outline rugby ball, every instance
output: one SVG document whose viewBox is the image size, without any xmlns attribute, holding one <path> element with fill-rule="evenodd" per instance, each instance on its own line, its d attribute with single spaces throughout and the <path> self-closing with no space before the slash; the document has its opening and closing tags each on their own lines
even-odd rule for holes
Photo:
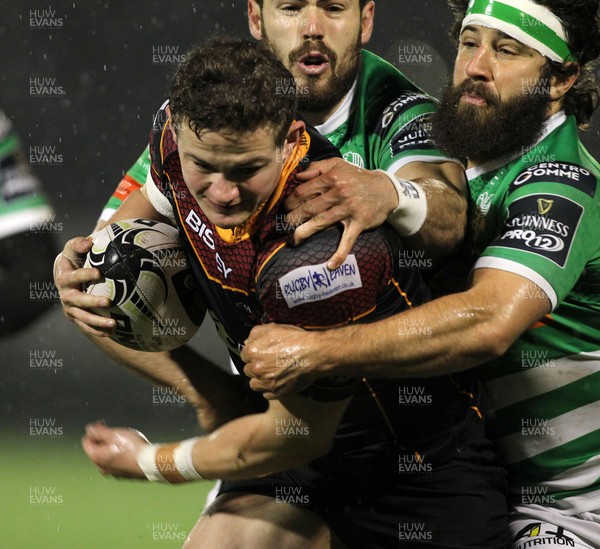
<svg viewBox="0 0 600 549">
<path fill-rule="evenodd" d="M 92 235 L 93 247 L 88 253 L 84 264 L 85 268 L 98 268 L 104 277 L 100 282 L 88 285 L 86 292 L 93 295 L 107 297 L 111 300 L 111 308 L 96 308 L 95 313 L 116 319 L 117 326 L 111 338 L 124 346 L 143 351 L 166 351 L 181 346 L 197 332 L 203 320 L 206 309 L 201 294 L 188 263 L 176 228 L 164 223 L 142 219 L 132 219 L 112 223 Z"/>
</svg>

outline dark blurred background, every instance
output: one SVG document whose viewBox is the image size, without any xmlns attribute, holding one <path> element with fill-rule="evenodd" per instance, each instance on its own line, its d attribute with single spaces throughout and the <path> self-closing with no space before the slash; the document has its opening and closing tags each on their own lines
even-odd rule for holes
<svg viewBox="0 0 600 549">
<path fill-rule="evenodd" d="M 52 230 L 60 248 L 71 237 L 89 233 L 114 187 L 145 146 L 153 114 L 164 98 L 177 61 L 194 43 L 216 33 L 248 37 L 245 0 L 218 0 L 164 2 L 156 0 L 44 2 L 3 2 L 0 20 L 0 38 L 4 68 L 0 75 L 0 104 L 19 133 L 26 156 L 37 147 L 49 146 L 54 154 L 53 162 L 38 162 L 32 167 L 44 185 L 56 213 Z M 194 415 L 176 399 L 158 399 L 151 386 L 127 373 L 104 357 L 65 318 L 52 295 L 53 307 L 23 332 L 0 340 L 0 432 L 11 431 L 11 440 L 28 439 L 31 418 L 48 418 L 63 428 L 64 435 L 79 437 L 86 422 L 101 417 L 110 423 L 132 425 L 153 432 L 194 431 Z M 437 0 L 414 1 L 377 1 L 375 34 L 368 48 L 389 60 L 430 93 L 437 95 L 450 67 L 454 53 L 446 33 L 451 18 L 444 2 Z M 212 326 L 204 326 L 193 345 L 224 365 L 226 356 Z M 592 129 L 585 138 L 594 156 L 600 152 L 598 130 Z M 44 93 L 34 91 L 42 83 L 48 87 Z"/>
</svg>

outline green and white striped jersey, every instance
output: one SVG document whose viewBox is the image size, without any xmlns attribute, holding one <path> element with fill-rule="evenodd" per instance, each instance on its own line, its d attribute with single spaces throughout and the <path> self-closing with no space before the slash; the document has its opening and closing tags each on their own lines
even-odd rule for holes
<svg viewBox="0 0 600 549">
<path fill-rule="evenodd" d="M 470 218 L 470 255 L 476 259 L 475 268 L 495 268 L 516 273 L 532 281 L 530 298 L 541 289 L 552 302 L 552 312 L 525 332 L 503 357 L 483 366 L 479 370 L 491 394 L 494 410 L 489 429 L 509 467 L 514 505 L 538 504 L 566 510 L 571 514 L 600 509 L 600 206 L 599 165 L 587 152 L 578 138 L 575 119 L 560 112 L 548 120 L 542 135 L 535 145 L 518 154 L 467 171 L 473 207 Z"/>
<path fill-rule="evenodd" d="M 315 128 L 338 147 L 346 160 L 360 167 L 368 169 L 380 169 L 394 173 L 403 166 L 411 162 L 444 162 L 450 160 L 435 148 L 430 136 L 431 125 L 428 116 L 437 109 L 435 101 L 420 90 L 396 68 L 371 52 L 361 50 L 362 64 L 359 78 L 334 114 L 323 124 Z M 108 220 L 128 195 L 146 182 L 150 163 L 148 147 L 125 175 L 102 212 L 101 219 Z"/>
<path fill-rule="evenodd" d="M 0 110 L 0 239 L 16 234 L 35 230 L 37 226 L 50 220 L 54 214 L 52 209 L 42 191 L 41 184 L 32 172 L 26 159 L 23 155 L 19 138 L 13 129 L 11 122 L 4 113 Z"/>
</svg>

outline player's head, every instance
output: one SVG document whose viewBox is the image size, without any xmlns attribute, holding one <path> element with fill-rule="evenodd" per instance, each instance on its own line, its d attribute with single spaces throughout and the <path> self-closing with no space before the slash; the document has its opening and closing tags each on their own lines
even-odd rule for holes
<svg viewBox="0 0 600 549">
<path fill-rule="evenodd" d="M 270 196 L 277 185 L 285 161 L 293 149 L 304 127 L 302 123 L 293 121 L 296 108 L 295 89 L 288 84 L 294 81 L 286 69 L 269 50 L 259 44 L 242 40 L 220 40 L 213 40 L 190 51 L 174 77 L 170 94 L 170 104 L 173 133 L 177 142 L 184 180 L 189 189 L 210 221 L 224 228 L 240 226 L 250 218 Z"/>
<path fill-rule="evenodd" d="M 325 2 L 314 0 L 304 0 L 300 2 L 282 2 L 278 0 L 248 0 L 248 11 L 250 31 L 255 38 L 264 41 L 275 53 L 296 79 L 300 111 L 330 114 L 349 91 L 360 70 L 360 47 L 370 39 L 373 26 L 374 2 L 370 0 L 341 0 L 334 2 Z"/>
<path fill-rule="evenodd" d="M 457 19 L 451 34 L 458 42 L 458 51 L 453 74 L 453 82 L 449 82 L 445 90 L 439 115 L 435 118 L 434 129 L 439 146 L 454 155 L 481 162 L 527 149 L 536 141 L 549 117 L 561 110 L 574 115 L 580 126 L 585 126 L 599 102 L 599 88 L 590 66 L 600 53 L 600 29 L 597 12 L 599 0 L 448 0 Z"/>
</svg>

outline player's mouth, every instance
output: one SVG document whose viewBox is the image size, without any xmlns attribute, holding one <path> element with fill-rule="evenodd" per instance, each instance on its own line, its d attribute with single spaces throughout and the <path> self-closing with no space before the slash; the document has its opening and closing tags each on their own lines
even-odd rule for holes
<svg viewBox="0 0 600 549">
<path fill-rule="evenodd" d="M 462 94 L 461 98 L 464 103 L 476 106 L 488 106 L 488 100 L 481 96 L 475 93 L 471 92 L 466 92 Z"/>
<path fill-rule="evenodd" d="M 227 216 L 236 213 L 241 209 L 242 203 L 230 204 L 226 203 L 224 204 L 215 202 L 205 197 L 205 200 L 210 208 L 214 213 Z"/>
<path fill-rule="evenodd" d="M 324 73 L 328 69 L 330 65 L 328 57 L 324 54 L 317 51 L 313 51 L 305 54 L 298 58 L 296 63 L 302 73 L 308 76 L 318 76 Z"/>
</svg>

